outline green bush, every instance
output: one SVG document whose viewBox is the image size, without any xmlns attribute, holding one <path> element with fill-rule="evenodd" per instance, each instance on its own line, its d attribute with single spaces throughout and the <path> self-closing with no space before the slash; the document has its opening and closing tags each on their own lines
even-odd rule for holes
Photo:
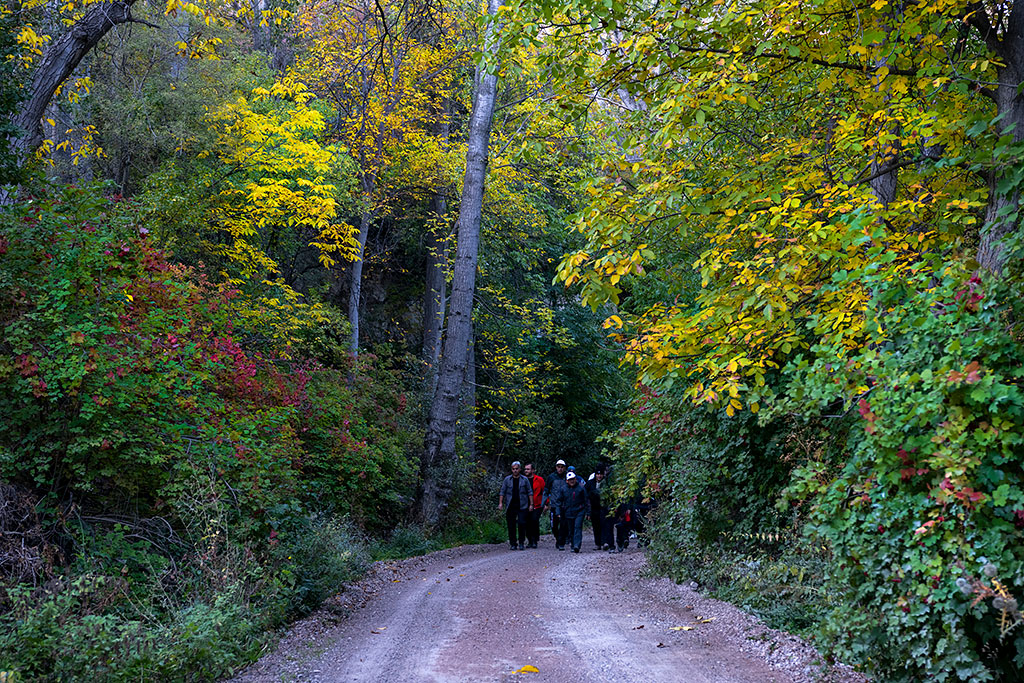
<svg viewBox="0 0 1024 683">
<path fill-rule="evenodd" d="M 886 330 L 877 344 L 850 352 L 835 348 L 816 348 L 817 360 L 794 362 L 792 399 L 782 410 L 801 405 L 808 410 L 845 401 L 858 423 L 841 458 L 808 462 L 797 473 L 788 495 L 792 503 L 812 506 L 808 530 L 815 542 L 829 545 L 835 555 L 828 575 L 828 589 L 845 595 L 841 606 L 826 616 L 822 635 L 842 658 L 867 663 L 872 672 L 888 680 L 990 680 L 1019 677 L 1024 669 L 1024 632 L 1005 629 L 1021 616 L 985 591 L 1000 580 L 1017 599 L 1024 596 L 1024 469 L 1024 394 L 1021 385 L 1024 350 L 1016 337 L 1013 288 L 948 269 L 941 277 L 921 276 L 898 282 L 878 280 L 867 316 L 868 329 Z"/>
<path fill-rule="evenodd" d="M 69 679 L 89 675 L 100 680 L 208 680 L 228 674 L 259 651 L 268 631 L 309 610 L 364 570 L 368 559 L 362 533 L 398 524 L 415 486 L 417 435 L 410 421 L 401 379 L 390 359 L 368 355 L 353 362 L 336 341 L 336 317 L 321 306 L 301 302 L 272 282 L 259 291 L 211 281 L 202 270 L 174 264 L 135 221 L 130 208 L 105 199 L 94 189 L 69 188 L 0 214 L 0 450 L 0 479 L 6 495 L 31 514 L 0 517 L 0 530 L 27 531 L 33 545 L 0 585 L 0 670 L 12 670 L 29 679 Z M 23 517 L 32 521 L 32 529 L 13 529 Z"/>
<path fill-rule="evenodd" d="M 659 501 L 650 533 L 653 567 L 677 579 L 694 579 L 719 596 L 752 609 L 773 624 L 811 634 L 829 656 L 861 667 L 883 680 L 1016 680 L 1024 669 L 1024 644 L 1019 606 L 1024 586 L 1024 393 L 1021 384 L 1024 350 L 1020 343 L 1019 283 L 987 281 L 950 267 L 899 280 L 873 279 L 865 326 L 879 332 L 873 344 L 855 349 L 823 342 L 773 377 L 777 401 L 759 415 L 728 416 L 699 407 L 672 393 L 641 392 L 612 445 L 625 492 L 641 491 Z"/>
</svg>

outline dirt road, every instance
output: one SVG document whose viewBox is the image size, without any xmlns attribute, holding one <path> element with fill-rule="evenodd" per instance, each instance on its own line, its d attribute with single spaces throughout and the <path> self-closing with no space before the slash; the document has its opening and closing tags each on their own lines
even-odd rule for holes
<svg viewBox="0 0 1024 683">
<path fill-rule="evenodd" d="M 378 563 L 366 581 L 338 598 L 355 609 L 342 618 L 330 604 L 319 614 L 297 625 L 273 652 L 236 679 L 240 683 L 271 681 L 437 681 L 552 681 L 558 683 L 609 681 L 626 683 L 740 681 L 860 681 L 861 677 L 846 670 L 823 671 L 814 650 L 794 637 L 768 629 L 738 609 L 662 579 L 639 578 L 644 560 L 640 550 L 611 554 L 589 550 L 576 554 L 556 551 L 548 536 L 539 549 L 512 552 L 505 546 L 473 546 L 453 549 L 396 563 Z M 540 673 L 515 673 L 530 664 Z"/>
</svg>

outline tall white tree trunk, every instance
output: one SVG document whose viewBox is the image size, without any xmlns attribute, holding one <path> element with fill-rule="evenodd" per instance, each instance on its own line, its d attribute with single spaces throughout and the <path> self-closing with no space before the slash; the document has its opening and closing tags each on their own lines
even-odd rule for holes
<svg viewBox="0 0 1024 683">
<path fill-rule="evenodd" d="M 469 360 L 469 350 L 472 337 L 472 316 L 480 233 L 481 215 L 490 135 L 495 105 L 498 79 L 496 73 L 489 73 L 484 63 L 477 68 L 472 111 L 469 126 L 466 166 L 457 227 L 457 249 L 453 273 L 453 283 L 447 325 L 436 389 L 431 406 L 422 465 L 423 485 L 419 510 L 422 522 L 435 527 L 440 521 L 450 495 L 456 457 L 456 426 Z M 498 26 L 491 22 L 486 32 L 484 42 L 484 60 L 497 61 L 498 42 Z M 488 0 L 488 12 L 492 18 L 496 16 L 499 0 Z"/>
<path fill-rule="evenodd" d="M 372 174 L 364 174 L 362 181 L 362 186 L 365 204 L 362 210 L 360 221 L 358 256 L 357 260 L 353 262 L 350 274 L 350 283 L 347 313 L 351 328 L 350 350 L 353 354 L 357 354 L 359 349 L 360 329 L 360 317 L 361 285 L 365 252 L 369 229 L 374 216 L 372 208 L 376 181 Z"/>
</svg>

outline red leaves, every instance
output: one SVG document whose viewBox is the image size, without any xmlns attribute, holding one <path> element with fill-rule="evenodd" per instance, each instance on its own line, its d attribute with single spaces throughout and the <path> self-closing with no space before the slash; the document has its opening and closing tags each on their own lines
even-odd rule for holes
<svg viewBox="0 0 1024 683">
<path fill-rule="evenodd" d="M 951 383 L 956 383 L 965 382 L 969 384 L 977 383 L 981 378 L 980 371 L 982 368 L 978 361 L 973 361 L 964 368 L 962 372 L 954 370 L 950 371 L 947 377 L 947 381 Z"/>
<path fill-rule="evenodd" d="M 932 491 L 936 501 L 942 503 L 957 501 L 961 502 L 968 510 L 972 509 L 977 504 L 983 501 L 987 498 L 986 494 L 975 490 L 969 486 L 959 486 L 946 476 L 939 485 L 939 492 Z"/>
<path fill-rule="evenodd" d="M 984 299 L 984 294 L 979 289 L 981 284 L 981 280 L 977 275 L 973 275 L 968 281 L 967 286 L 957 292 L 954 296 L 955 301 L 959 303 L 965 303 L 965 308 L 972 312 L 978 311 L 978 303 Z"/>
<path fill-rule="evenodd" d="M 877 415 L 871 411 L 870 404 L 863 398 L 858 401 L 858 411 L 863 419 L 865 419 L 868 423 L 865 427 L 865 431 L 869 434 L 874 434 L 876 431 L 875 423 L 878 419 Z"/>
<path fill-rule="evenodd" d="M 32 357 L 26 354 L 24 354 L 17 357 L 15 361 L 15 365 L 19 370 L 22 377 L 30 377 L 34 375 L 38 372 L 38 366 Z"/>
<path fill-rule="evenodd" d="M 926 475 L 930 470 L 926 468 L 919 468 L 909 467 L 909 468 L 900 469 L 901 481 L 904 482 L 910 481 L 914 476 Z"/>
<path fill-rule="evenodd" d="M 46 396 L 47 391 L 48 387 L 47 383 L 43 379 L 39 379 L 36 383 L 33 389 L 33 395 L 38 398 Z"/>
</svg>

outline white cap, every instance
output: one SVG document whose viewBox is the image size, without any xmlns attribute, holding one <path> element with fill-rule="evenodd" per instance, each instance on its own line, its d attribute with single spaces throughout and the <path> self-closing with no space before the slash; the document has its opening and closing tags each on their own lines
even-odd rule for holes
<svg viewBox="0 0 1024 683">
<path fill-rule="evenodd" d="M 564 460 L 560 459 L 555 462 L 556 466 L 559 465 L 566 465 L 566 463 Z"/>
<path fill-rule="evenodd" d="M 570 472 L 566 475 L 566 479 L 569 480 L 575 479 L 577 476 L 574 472 Z"/>
</svg>

